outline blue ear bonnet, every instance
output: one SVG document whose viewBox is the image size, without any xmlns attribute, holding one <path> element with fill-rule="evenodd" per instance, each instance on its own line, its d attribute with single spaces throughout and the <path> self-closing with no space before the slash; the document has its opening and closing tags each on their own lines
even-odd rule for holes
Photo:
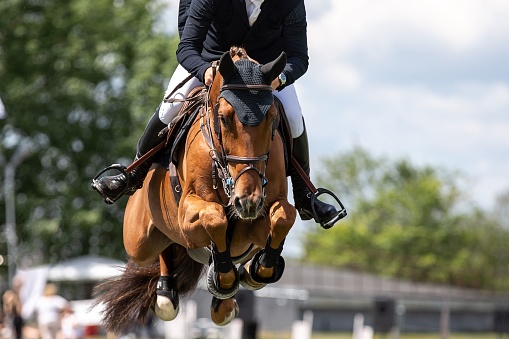
<svg viewBox="0 0 509 339">
<path fill-rule="evenodd" d="M 265 90 L 227 89 L 222 91 L 219 97 L 222 97 L 230 103 L 234 108 L 238 118 L 243 124 L 251 126 L 256 126 L 260 124 L 274 101 L 272 92 Z M 224 84 L 257 85 L 270 85 L 270 83 L 261 71 L 261 65 L 255 63 L 247 59 L 241 59 L 235 62 L 235 66 L 237 70 L 233 75 L 223 79 Z"/>
</svg>

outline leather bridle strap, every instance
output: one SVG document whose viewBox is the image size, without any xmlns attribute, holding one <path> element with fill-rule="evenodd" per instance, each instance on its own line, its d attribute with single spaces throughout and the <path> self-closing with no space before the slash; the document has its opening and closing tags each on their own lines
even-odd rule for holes
<svg viewBox="0 0 509 339">
<path fill-rule="evenodd" d="M 264 154 L 258 157 L 247 157 L 231 155 L 225 155 L 224 158 L 225 158 L 227 162 L 231 162 L 245 164 L 249 164 L 249 163 L 265 161 L 268 159 L 268 154 Z"/>
</svg>

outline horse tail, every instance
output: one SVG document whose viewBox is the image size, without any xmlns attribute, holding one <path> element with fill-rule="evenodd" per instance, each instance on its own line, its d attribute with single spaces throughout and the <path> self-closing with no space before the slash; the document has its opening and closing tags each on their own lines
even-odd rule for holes
<svg viewBox="0 0 509 339">
<path fill-rule="evenodd" d="M 147 319 L 149 310 L 155 299 L 155 292 L 158 276 L 159 278 L 159 262 L 146 267 L 141 267 L 129 259 L 123 273 L 119 276 L 108 279 L 99 285 L 95 287 L 94 292 L 96 299 L 96 304 L 103 304 L 102 319 L 103 326 L 109 332 L 119 335 L 126 333 L 137 325 L 144 323 Z"/>
<path fill-rule="evenodd" d="M 122 274 L 106 280 L 94 288 L 95 304 L 103 304 L 102 322 L 106 331 L 119 335 L 124 334 L 138 325 L 142 325 L 146 323 L 149 313 L 154 307 L 156 300 L 156 292 L 157 282 L 160 275 L 160 266 L 159 261 L 146 267 L 141 267 L 129 259 Z M 203 271 L 203 264 L 196 262 L 189 257 L 185 248 L 176 244 L 172 244 L 172 259 L 171 266 L 173 270 L 176 288 L 179 295 L 185 295 L 195 289 Z"/>
</svg>

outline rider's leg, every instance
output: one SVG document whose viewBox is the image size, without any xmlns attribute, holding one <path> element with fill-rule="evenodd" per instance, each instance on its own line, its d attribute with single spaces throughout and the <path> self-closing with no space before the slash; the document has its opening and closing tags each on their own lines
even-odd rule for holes
<svg viewBox="0 0 509 339">
<path fill-rule="evenodd" d="M 99 192 L 103 198 L 108 198 L 107 202 L 111 203 L 116 201 L 125 192 L 132 192 L 141 185 L 153 163 L 153 157 L 148 159 L 128 174 L 129 180 L 122 174 L 104 177 L 93 181 L 92 187 Z M 183 103 L 177 102 L 168 103 L 163 101 L 151 118 L 143 134 L 138 143 L 136 159 L 142 156 L 160 143 L 165 136 L 158 136 L 159 132 L 169 124 L 177 115 Z M 189 74 L 183 67 L 179 65 L 171 77 L 165 96 L 173 91 Z M 196 78 L 192 78 L 172 94 L 171 98 L 181 99 L 185 99 L 190 91 L 195 87 L 201 84 Z"/>
<path fill-rule="evenodd" d="M 309 178 L 310 171 L 309 150 L 308 140 L 303 117 L 294 86 L 291 85 L 278 92 L 274 92 L 283 105 L 289 122 L 293 139 L 293 152 L 292 154 Z M 295 206 L 299 213 L 301 220 L 309 220 L 313 218 L 311 202 L 312 193 L 299 173 L 292 165 L 289 172 L 291 176 Z M 337 217 L 340 212 L 332 205 L 315 199 L 314 206 L 317 218 L 316 222 L 326 224 Z"/>
<path fill-rule="evenodd" d="M 107 202 L 115 202 L 120 196 L 126 192 L 130 192 L 130 193 L 141 186 L 150 168 L 153 163 L 153 159 L 148 159 L 140 164 L 129 173 L 127 178 L 124 174 L 103 177 L 93 182 L 92 187 L 99 192 L 103 198 L 108 198 Z M 159 118 L 159 107 L 149 121 L 143 134 L 138 143 L 137 148 L 136 159 L 137 159 L 163 141 L 166 136 L 159 136 L 159 132 L 167 126 Z"/>
<path fill-rule="evenodd" d="M 177 86 L 189 76 L 189 73 L 180 65 L 178 65 L 173 74 L 171 78 L 165 93 L 165 97 L 174 91 L 175 92 L 168 98 L 173 99 L 178 99 L 182 100 L 186 98 L 190 91 L 196 87 L 203 85 L 197 78 L 193 77 L 178 89 L 174 90 Z M 166 102 L 163 100 L 160 107 L 159 113 L 159 117 L 162 122 L 169 124 L 177 115 L 182 107 L 183 103 L 179 101 L 173 102 Z"/>
</svg>

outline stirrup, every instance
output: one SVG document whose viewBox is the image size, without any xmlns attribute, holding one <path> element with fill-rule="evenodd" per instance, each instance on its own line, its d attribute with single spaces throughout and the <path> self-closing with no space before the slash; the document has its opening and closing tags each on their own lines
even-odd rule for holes
<svg viewBox="0 0 509 339">
<path fill-rule="evenodd" d="M 133 192 L 133 188 L 130 187 L 130 177 L 126 170 L 125 166 L 118 164 L 113 164 L 101 171 L 92 179 L 91 183 L 91 187 L 99 193 L 103 199 L 106 204 L 113 204 L 121 198 L 124 194 L 128 194 Z M 126 179 L 126 186 L 122 192 L 118 195 L 116 197 L 112 198 L 105 196 L 104 192 L 101 191 L 97 185 L 98 179 L 103 174 L 110 170 L 114 170 L 118 171 L 123 174 Z"/>
<path fill-rule="evenodd" d="M 347 214 L 346 210 L 344 206 L 337 196 L 331 191 L 327 189 L 323 188 L 317 188 L 317 191 L 310 196 L 311 202 L 311 211 L 314 219 L 320 224 L 322 228 L 326 229 L 330 229 L 335 223 L 346 216 Z M 320 220 L 315 209 L 315 202 L 319 196 L 324 194 L 329 195 L 334 198 L 340 207 L 340 209 L 336 215 L 332 218 L 328 220 Z"/>
</svg>

